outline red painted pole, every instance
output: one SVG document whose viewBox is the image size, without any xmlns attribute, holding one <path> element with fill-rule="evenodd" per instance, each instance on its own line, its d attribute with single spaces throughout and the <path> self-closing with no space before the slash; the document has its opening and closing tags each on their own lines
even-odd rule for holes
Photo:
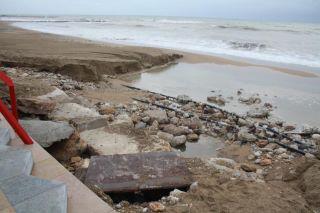
<svg viewBox="0 0 320 213">
<path fill-rule="evenodd" d="M 11 104 L 12 114 L 9 110 L 5 104 L 0 100 L 0 111 L 14 130 L 24 143 L 29 145 L 34 143 L 33 142 L 33 141 L 27 133 L 19 123 L 18 120 L 18 116 L 16 100 L 14 85 L 13 81 L 3 72 L 0 72 L 0 80 L 2 80 L 9 88 L 10 97 L 11 101 Z"/>
<path fill-rule="evenodd" d="M 33 144 L 33 141 L 27 133 L 21 126 L 18 121 L 14 116 L 7 108 L 5 104 L 0 100 L 0 110 L 2 114 L 6 119 L 10 125 L 11 125 L 14 130 L 24 143 L 28 145 Z"/>
</svg>

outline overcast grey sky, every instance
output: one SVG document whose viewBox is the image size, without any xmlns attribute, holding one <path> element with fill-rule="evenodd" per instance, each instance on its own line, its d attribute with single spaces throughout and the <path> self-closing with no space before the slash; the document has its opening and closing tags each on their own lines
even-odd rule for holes
<svg viewBox="0 0 320 213">
<path fill-rule="evenodd" d="M 297 21 L 320 22 L 320 0 L 0 0 L 0 14 L 21 14 L 54 15 L 145 15 L 203 17 L 258 20 L 277 21 Z"/>
</svg>

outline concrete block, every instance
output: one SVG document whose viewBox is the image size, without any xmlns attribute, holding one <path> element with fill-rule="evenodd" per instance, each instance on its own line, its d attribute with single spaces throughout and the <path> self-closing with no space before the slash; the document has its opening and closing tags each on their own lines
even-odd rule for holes
<svg viewBox="0 0 320 213">
<path fill-rule="evenodd" d="M 6 196 L 8 200 L 13 207 L 16 211 L 18 213 L 63 213 L 67 212 L 67 190 L 65 184 L 56 181 L 52 181 L 40 179 L 32 176 L 21 175 L 0 182 L 0 188 Z"/>
<path fill-rule="evenodd" d="M 32 169 L 33 165 L 33 160 L 31 151 L 29 150 L 18 148 L 6 146 L 1 145 L 3 146 L 0 146 L 0 181 L 20 175 L 24 174 L 27 175 L 31 174 Z"/>
<path fill-rule="evenodd" d="M 107 126 L 108 124 L 108 119 L 102 116 L 97 116 L 99 117 L 83 118 L 76 118 L 71 120 L 71 124 L 80 132 L 84 131 L 89 130 L 95 129 Z"/>
</svg>

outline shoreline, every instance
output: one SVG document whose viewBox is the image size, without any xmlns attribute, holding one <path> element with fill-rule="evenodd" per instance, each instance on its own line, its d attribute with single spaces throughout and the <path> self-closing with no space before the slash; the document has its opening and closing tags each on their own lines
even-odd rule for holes
<svg viewBox="0 0 320 213">
<path fill-rule="evenodd" d="M 268 64 L 262 64 L 250 62 L 250 59 L 240 58 L 236 60 L 221 56 L 215 56 L 207 54 L 197 53 L 193 53 L 188 51 L 172 49 L 153 47 L 130 45 L 96 41 L 78 37 L 54 34 L 25 29 L 13 26 L 8 22 L 0 21 L 0 27 L 5 29 L 5 31 L 13 31 L 9 39 L 15 39 L 11 37 L 13 33 L 20 34 L 33 34 L 39 37 L 64 43 L 73 43 L 73 45 L 79 44 L 86 45 L 90 48 L 90 46 L 99 46 L 104 49 L 105 48 L 111 48 L 122 49 L 128 52 L 139 52 L 145 54 L 152 54 L 175 55 L 183 55 L 183 58 L 175 57 L 166 61 L 165 63 L 156 64 L 150 67 L 145 67 L 124 73 L 119 74 L 129 74 L 135 72 L 142 72 L 151 68 L 161 67 L 166 64 L 169 64 L 173 61 L 188 63 L 192 64 L 203 63 L 211 63 L 219 65 L 231 65 L 241 67 L 249 67 L 266 68 L 272 71 L 278 72 L 301 77 L 305 77 L 312 78 L 320 76 L 312 72 L 293 68 L 274 65 L 272 63 L 274 62 L 265 62 Z M 88 57 L 86 60 L 90 60 Z M 31 41 L 31 43 L 36 41 Z M 10 51 L 10 47 L 8 51 L 6 52 Z M 0 55 L 1 57 L 1 50 Z"/>
</svg>

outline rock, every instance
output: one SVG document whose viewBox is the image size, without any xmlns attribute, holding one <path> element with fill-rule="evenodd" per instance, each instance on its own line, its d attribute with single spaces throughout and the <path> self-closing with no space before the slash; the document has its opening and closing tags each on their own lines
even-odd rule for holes
<svg viewBox="0 0 320 213">
<path fill-rule="evenodd" d="M 131 119 L 134 124 L 138 123 L 139 121 L 140 123 L 141 117 L 140 116 L 135 113 L 131 115 Z"/>
<path fill-rule="evenodd" d="M 277 144 L 273 143 L 270 143 L 264 147 L 272 150 L 273 150 L 277 148 L 279 146 Z"/>
<path fill-rule="evenodd" d="M 200 137 L 196 134 L 188 134 L 187 136 L 187 140 L 190 141 L 197 141 L 199 138 Z"/>
<path fill-rule="evenodd" d="M 265 159 L 261 159 L 259 163 L 261 166 L 267 166 L 272 164 L 272 160 L 267 158 L 263 158 Z"/>
<path fill-rule="evenodd" d="M 149 118 L 151 117 L 146 116 L 141 119 L 141 120 L 146 123 L 149 123 L 151 119 Z"/>
<path fill-rule="evenodd" d="M 181 196 L 181 195 L 187 193 L 178 189 L 174 189 L 174 190 L 170 192 L 170 196 L 178 197 Z"/>
<path fill-rule="evenodd" d="M 171 134 L 175 136 L 178 136 L 188 134 L 189 132 L 186 128 L 180 127 L 178 127 L 172 124 L 167 124 L 169 125 L 165 125 L 163 129 L 163 131 Z"/>
<path fill-rule="evenodd" d="M 178 124 L 179 120 L 179 118 L 175 117 L 174 117 L 170 119 L 170 123 L 176 125 Z"/>
<path fill-rule="evenodd" d="M 111 127 L 118 128 L 129 129 L 133 127 L 134 125 L 131 118 L 126 114 L 121 114 L 117 116 L 115 121 L 110 124 Z"/>
<path fill-rule="evenodd" d="M 267 110 L 261 109 L 253 109 L 255 110 L 251 110 L 247 112 L 247 116 L 253 118 L 265 118 L 269 116 L 269 112 Z"/>
<path fill-rule="evenodd" d="M 317 145 L 320 145 L 320 134 L 313 134 L 312 136 L 312 140 L 314 140 Z"/>
<path fill-rule="evenodd" d="M 309 158 L 314 159 L 315 157 L 316 156 L 310 153 L 306 153 L 305 156 L 307 158 Z"/>
<path fill-rule="evenodd" d="M 286 153 L 287 150 L 284 148 L 280 147 L 280 148 L 274 150 L 274 153 L 279 155 L 285 153 Z"/>
<path fill-rule="evenodd" d="M 77 118 L 70 120 L 70 124 L 72 124 L 77 130 L 77 131 L 81 132 L 87 130 L 95 129 L 103 127 L 108 125 L 109 118 L 102 116 L 97 116 L 99 117 L 85 118 Z"/>
<path fill-rule="evenodd" d="M 251 154 L 249 155 L 248 156 L 248 160 L 250 160 L 250 161 L 255 159 L 256 158 L 255 155 Z"/>
<path fill-rule="evenodd" d="M 256 142 L 256 145 L 261 148 L 262 148 L 268 145 L 269 142 L 266 140 L 260 140 Z"/>
<path fill-rule="evenodd" d="M 237 100 L 239 100 L 239 102 L 247 104 L 247 105 L 258 104 L 262 102 L 260 98 L 259 99 L 258 95 L 254 95 L 250 97 L 241 97 Z"/>
<path fill-rule="evenodd" d="M 241 164 L 241 169 L 245 171 L 246 172 L 256 172 L 257 168 L 253 165 L 249 164 Z"/>
<path fill-rule="evenodd" d="M 243 128 L 242 127 L 238 133 L 238 139 L 245 142 L 255 142 L 257 139 L 255 135 L 248 133 L 247 129 Z"/>
<path fill-rule="evenodd" d="M 173 118 L 176 117 L 176 112 L 174 111 L 169 111 L 167 114 L 169 118 Z"/>
<path fill-rule="evenodd" d="M 44 95 L 38 96 L 37 99 L 45 100 L 49 100 L 61 103 L 67 101 L 71 100 L 69 96 L 63 91 L 55 87 L 53 91 Z"/>
<path fill-rule="evenodd" d="M 135 129 L 142 129 L 146 128 L 146 123 L 142 122 L 138 122 L 135 126 Z"/>
<path fill-rule="evenodd" d="M 207 97 L 207 101 L 213 103 L 220 105 L 225 105 L 226 102 L 225 99 L 219 96 L 209 96 L 211 97 Z"/>
<path fill-rule="evenodd" d="M 89 158 L 85 158 L 84 160 L 83 158 L 83 161 L 81 165 L 81 168 L 85 168 L 84 169 L 88 168 L 90 163 L 90 159 Z"/>
<path fill-rule="evenodd" d="M 170 143 L 171 146 L 174 147 L 180 146 L 184 144 L 185 144 L 187 139 L 185 135 L 180 135 L 182 136 L 175 136 L 171 142 Z"/>
<path fill-rule="evenodd" d="M 190 102 L 191 101 L 193 100 L 188 96 L 186 95 L 178 95 L 177 97 L 177 101 L 182 104 L 186 104 Z"/>
<path fill-rule="evenodd" d="M 239 118 L 238 123 L 240 127 L 245 126 L 246 126 L 250 123 L 249 122 L 241 118 Z"/>
<path fill-rule="evenodd" d="M 55 108 L 56 104 L 55 102 L 49 100 L 45 100 L 34 98 L 19 98 L 18 101 L 18 110 L 24 113 L 28 114 L 43 115 L 47 115 L 52 112 Z"/>
<path fill-rule="evenodd" d="M 172 141 L 174 136 L 172 134 L 164 132 L 159 131 L 157 134 L 157 136 L 161 139 L 166 140 L 164 141 L 171 142 Z"/>
<path fill-rule="evenodd" d="M 198 182 L 196 182 L 198 181 L 194 182 L 190 185 L 189 190 L 189 191 L 193 192 L 197 191 L 198 187 Z"/>
<path fill-rule="evenodd" d="M 84 107 L 78 104 L 74 103 L 63 103 L 56 107 L 55 110 L 48 116 L 54 120 L 70 120 L 76 118 L 93 117 L 97 117 L 100 115 L 96 110 Z"/>
<path fill-rule="evenodd" d="M 159 122 L 159 124 L 163 124 L 168 122 L 168 117 L 166 111 L 162 110 L 149 110 L 144 113 L 148 116 L 149 116 L 152 122 L 155 120 Z"/>
<path fill-rule="evenodd" d="M 51 121 L 31 120 L 20 120 L 20 123 L 33 139 L 38 142 L 41 146 L 46 148 L 51 146 L 53 143 L 58 142 L 64 139 L 68 139 L 72 134 L 75 130 L 66 122 L 55 122 Z"/>
<path fill-rule="evenodd" d="M 105 115 L 109 115 L 110 114 L 115 115 L 116 111 L 117 110 L 113 107 L 107 106 L 103 107 L 99 110 L 99 112 L 100 114 Z"/>
<path fill-rule="evenodd" d="M 180 199 L 177 197 L 171 195 L 169 196 L 168 196 L 166 200 L 167 200 L 167 201 L 170 205 L 174 205 L 178 203 Z"/>
<path fill-rule="evenodd" d="M 77 156 L 76 157 L 72 157 L 70 161 L 72 163 L 76 163 L 81 161 L 83 159 L 81 157 Z"/>
<path fill-rule="evenodd" d="M 105 128 L 99 128 L 101 129 L 97 129 L 81 132 L 80 135 L 81 139 L 85 141 L 88 145 L 89 152 L 90 152 L 95 155 L 106 155 L 121 154 L 136 153 L 138 152 L 138 148 L 137 144 L 139 144 L 132 138 L 130 138 L 126 135 L 122 135 L 114 133 L 110 133 L 105 130 Z"/>
<path fill-rule="evenodd" d="M 234 168 L 236 164 L 236 162 L 234 160 L 226 158 L 211 158 L 206 161 L 207 166 L 208 165 L 218 165 L 226 167 L 230 169 L 234 169 Z"/>
<path fill-rule="evenodd" d="M 161 212 L 165 211 L 165 206 L 159 202 L 151 202 L 150 204 L 149 202 L 149 207 L 151 211 L 156 212 Z"/>
<path fill-rule="evenodd" d="M 285 124 L 284 126 L 284 130 L 287 131 L 292 131 L 296 129 L 297 128 L 293 125 L 289 124 Z"/>
</svg>

